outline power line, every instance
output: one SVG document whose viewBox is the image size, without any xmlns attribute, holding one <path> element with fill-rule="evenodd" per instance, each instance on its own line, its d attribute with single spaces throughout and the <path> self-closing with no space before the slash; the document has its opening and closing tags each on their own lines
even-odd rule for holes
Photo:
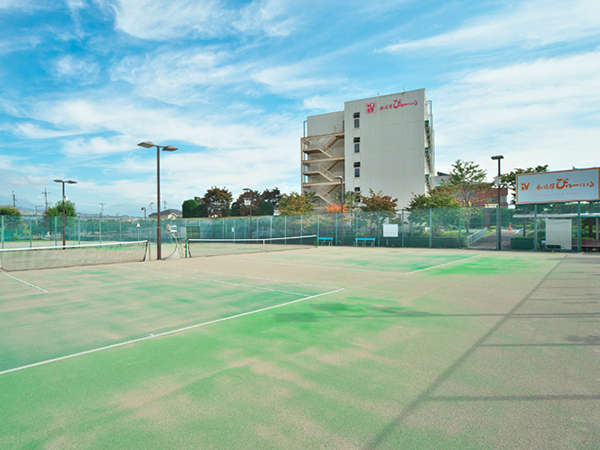
<svg viewBox="0 0 600 450">
<path fill-rule="evenodd" d="M 48 209 L 48 193 L 46 187 L 45 186 L 43 191 L 42 192 L 43 196 L 44 194 L 45 204 L 45 211 L 49 210 Z"/>
</svg>

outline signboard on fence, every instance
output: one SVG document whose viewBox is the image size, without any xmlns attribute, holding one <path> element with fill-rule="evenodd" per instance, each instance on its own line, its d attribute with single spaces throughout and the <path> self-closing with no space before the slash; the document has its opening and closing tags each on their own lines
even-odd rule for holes
<svg viewBox="0 0 600 450">
<path fill-rule="evenodd" d="M 383 224 L 383 237 L 398 237 L 398 224 Z"/>
<path fill-rule="evenodd" d="M 600 168 L 592 168 L 588 169 L 576 169 L 563 171 L 529 174 L 523 174 L 517 175 L 516 182 L 516 204 L 523 204 L 563 202 L 582 201 L 589 201 L 600 200 Z"/>
</svg>

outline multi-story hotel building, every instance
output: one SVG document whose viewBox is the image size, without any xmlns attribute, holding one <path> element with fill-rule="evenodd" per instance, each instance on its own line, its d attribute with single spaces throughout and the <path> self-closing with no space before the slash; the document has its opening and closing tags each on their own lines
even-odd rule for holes
<svg viewBox="0 0 600 450">
<path fill-rule="evenodd" d="M 301 139 L 301 192 L 314 192 L 318 207 L 322 208 L 330 204 L 339 203 L 341 190 L 368 194 L 370 189 L 398 199 L 398 208 L 406 207 L 414 194 L 422 194 L 432 187 L 432 178 L 435 173 L 434 133 L 431 100 L 426 100 L 424 88 L 400 93 L 345 102 L 344 110 L 307 117 L 304 126 L 304 135 Z"/>
</svg>

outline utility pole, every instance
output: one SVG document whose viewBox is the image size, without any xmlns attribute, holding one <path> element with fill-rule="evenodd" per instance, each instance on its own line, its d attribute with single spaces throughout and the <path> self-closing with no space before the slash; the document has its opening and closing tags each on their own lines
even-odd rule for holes
<svg viewBox="0 0 600 450">
<path fill-rule="evenodd" d="M 101 208 L 100 213 L 100 217 L 104 216 L 103 215 L 103 209 L 105 204 L 104 202 L 100 202 L 99 204 Z"/>
<path fill-rule="evenodd" d="M 48 193 L 46 187 L 45 186 L 43 191 L 42 192 L 43 196 L 44 194 L 45 202 L 45 211 L 49 210 L 48 209 Z"/>
<path fill-rule="evenodd" d="M 14 191 L 12 191 L 13 207 L 14 208 L 16 208 L 16 197 Z"/>
</svg>

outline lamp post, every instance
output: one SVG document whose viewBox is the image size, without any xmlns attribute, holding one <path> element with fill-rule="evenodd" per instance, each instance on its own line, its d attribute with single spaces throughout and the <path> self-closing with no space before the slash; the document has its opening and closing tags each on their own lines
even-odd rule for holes
<svg viewBox="0 0 600 450">
<path fill-rule="evenodd" d="M 66 224 L 65 197 L 65 184 L 76 184 L 77 182 L 73 180 L 54 179 L 53 181 L 62 184 L 62 238 L 63 250 L 66 245 L 66 237 L 65 232 L 66 228 Z"/>
<path fill-rule="evenodd" d="M 164 146 L 157 145 L 149 141 L 145 141 L 138 144 L 139 147 L 149 148 L 156 147 L 157 175 L 157 260 L 161 260 L 161 238 L 160 215 L 160 151 L 176 151 L 178 148 L 170 145 Z"/>
<path fill-rule="evenodd" d="M 496 160 L 498 163 L 498 170 L 497 193 L 497 200 L 496 223 L 496 233 L 497 237 L 496 250 L 500 251 L 501 249 L 501 213 L 501 160 L 504 158 L 503 155 L 496 155 L 491 157 L 492 160 Z"/>
<path fill-rule="evenodd" d="M 147 208 L 145 207 L 141 207 L 141 209 L 144 213 L 144 220 L 146 220 L 146 214 Z"/>
</svg>

